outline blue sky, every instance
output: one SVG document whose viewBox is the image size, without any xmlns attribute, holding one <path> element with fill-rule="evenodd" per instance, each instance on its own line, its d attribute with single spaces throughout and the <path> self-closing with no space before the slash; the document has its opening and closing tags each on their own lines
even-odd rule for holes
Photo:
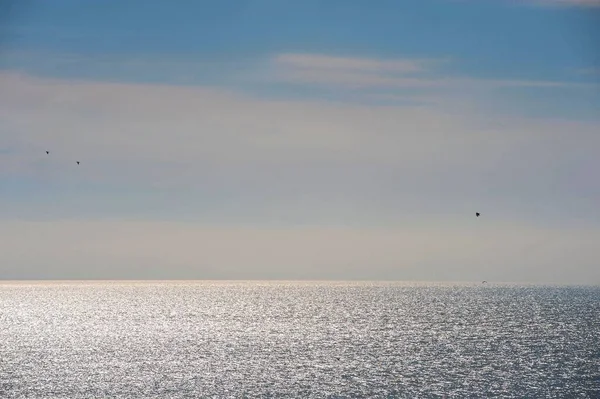
<svg viewBox="0 0 600 399">
<path fill-rule="evenodd" d="M 600 254 L 592 243 L 600 236 L 600 185 L 594 175 L 600 168 L 600 3 L 594 0 L 486 1 L 453 0 L 409 1 L 111 1 L 5 1 L 0 16 L 0 221 L 0 237 L 10 237 L 12 245 L 1 252 L 0 278 L 337 278 L 465 280 L 539 281 L 540 270 L 550 270 L 542 280 L 561 282 L 600 282 L 597 265 Z M 193 236 L 212 242 L 224 241 L 240 259 L 216 251 L 198 251 Z M 106 273 L 81 266 L 92 261 L 111 265 Z M 147 233 L 145 241 L 137 242 L 125 231 L 139 231 L 141 225 Z M 313 258 L 286 267 L 285 259 L 302 259 L 308 251 Z M 127 269 L 134 262 L 148 262 L 148 269 Z M 324 249 L 313 237 L 325 237 L 332 245 Z M 73 250 L 73 236 L 89 237 Z M 484 213 L 485 219 L 472 220 L 475 209 Z M 392 237 L 404 237 L 401 251 Z M 453 246 L 439 232 L 452 235 Z"/>
</svg>

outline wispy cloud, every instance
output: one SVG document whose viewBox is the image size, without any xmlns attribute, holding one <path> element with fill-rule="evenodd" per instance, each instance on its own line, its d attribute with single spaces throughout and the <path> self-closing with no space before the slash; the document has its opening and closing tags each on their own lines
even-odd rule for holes
<svg viewBox="0 0 600 399">
<path fill-rule="evenodd" d="M 337 86 L 351 89 L 414 88 L 428 89 L 435 88 L 488 88 L 515 87 L 544 88 L 577 87 L 587 87 L 579 83 L 556 81 L 505 79 L 482 79 L 448 75 L 438 68 L 450 59 L 429 60 L 415 59 L 381 60 L 377 59 L 324 56 L 315 54 L 282 54 L 272 58 L 276 76 L 285 81 L 307 84 Z"/>
<path fill-rule="evenodd" d="M 316 89 L 347 89 L 356 95 L 361 93 L 363 99 L 373 98 L 374 94 L 402 95 L 404 99 L 409 100 L 405 91 L 410 91 L 417 101 L 421 101 L 425 95 L 431 99 L 433 94 L 457 93 L 469 90 L 490 90 L 502 88 L 554 89 L 561 88 L 583 89 L 595 87 L 593 82 L 574 82 L 555 80 L 529 80 L 514 78 L 479 78 L 449 73 L 444 69 L 448 64 L 460 62 L 449 57 L 433 58 L 408 58 L 392 59 L 336 56 L 306 53 L 280 53 L 261 59 L 244 60 L 242 64 L 225 60 L 164 59 L 157 57 L 145 57 L 131 58 L 105 55 L 95 57 L 72 54 L 52 54 L 32 52 L 13 52 L 7 55 L 0 67 L 6 70 L 21 70 L 36 75 L 36 66 L 44 64 L 45 76 L 62 76 L 61 71 L 69 70 L 72 78 L 128 82 L 161 82 L 169 84 L 204 86 L 208 84 L 239 89 L 245 87 L 269 89 L 281 83 L 290 83 Z"/>
</svg>

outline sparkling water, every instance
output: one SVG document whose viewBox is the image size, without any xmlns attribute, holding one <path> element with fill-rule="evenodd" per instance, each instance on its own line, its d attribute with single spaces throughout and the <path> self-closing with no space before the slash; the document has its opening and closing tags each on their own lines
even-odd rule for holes
<svg viewBox="0 0 600 399">
<path fill-rule="evenodd" d="M 600 398 L 600 287 L 531 286 L 500 284 L 457 284 L 361 282 L 8 282 L 0 283 L 0 398 L 153 398 L 242 397 L 330 398 L 508 397 L 522 398 L 567 397 Z"/>
</svg>

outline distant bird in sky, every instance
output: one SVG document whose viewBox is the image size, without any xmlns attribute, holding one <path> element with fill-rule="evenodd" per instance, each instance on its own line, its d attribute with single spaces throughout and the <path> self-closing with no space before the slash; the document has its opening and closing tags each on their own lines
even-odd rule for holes
<svg viewBox="0 0 600 399">
<path fill-rule="evenodd" d="M 49 154 L 49 151 L 46 151 L 46 154 Z"/>
<path fill-rule="evenodd" d="M 480 215 L 480 213 L 478 212 L 476 212 L 476 217 L 479 217 Z"/>
<path fill-rule="evenodd" d="M 80 163 L 80 161 L 77 161 L 78 166 Z"/>
</svg>

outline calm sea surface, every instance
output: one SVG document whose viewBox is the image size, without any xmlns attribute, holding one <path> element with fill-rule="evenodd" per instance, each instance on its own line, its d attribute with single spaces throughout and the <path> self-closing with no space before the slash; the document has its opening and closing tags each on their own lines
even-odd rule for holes
<svg viewBox="0 0 600 399">
<path fill-rule="evenodd" d="M 600 398 L 600 287 L 525 286 L 484 284 L 281 282 L 0 282 L 0 398 L 159 398 L 240 397 L 338 398 L 431 397 Z"/>
</svg>

